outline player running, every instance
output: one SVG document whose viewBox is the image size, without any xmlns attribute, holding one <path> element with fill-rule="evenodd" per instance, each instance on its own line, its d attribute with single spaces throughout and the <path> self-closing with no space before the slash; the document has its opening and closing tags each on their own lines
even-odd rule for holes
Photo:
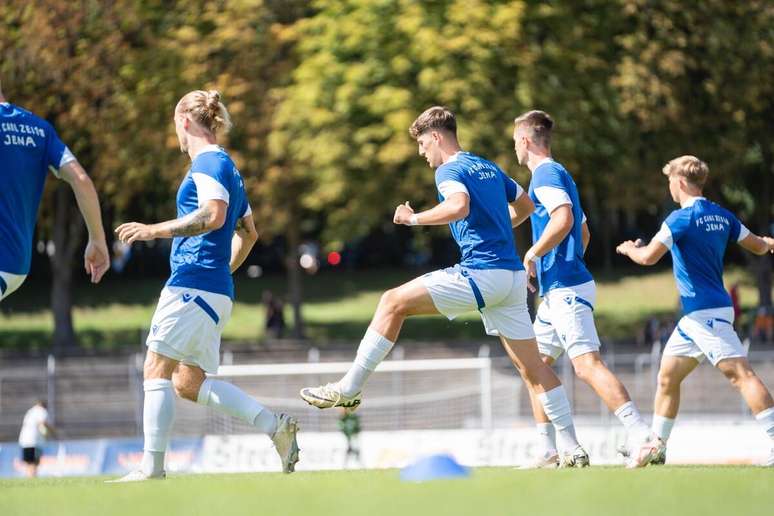
<svg viewBox="0 0 774 516">
<path fill-rule="evenodd" d="M 86 223 L 89 238 L 84 255 L 84 266 L 93 283 L 98 283 L 110 265 L 97 194 L 91 180 L 70 150 L 59 138 L 55 130 L 49 123 L 30 112 L 7 101 L 0 89 L 0 196 L 0 300 L 7 297 L 21 286 L 30 270 L 33 235 L 43 188 L 49 169 L 58 178 L 67 182 L 73 190 L 80 211 Z"/>
<path fill-rule="evenodd" d="M 283 472 L 290 473 L 298 460 L 297 421 L 286 414 L 275 414 L 233 384 L 205 377 L 205 373 L 217 373 L 221 332 L 230 317 L 234 295 L 232 274 L 244 261 L 257 239 L 257 235 L 242 178 L 226 151 L 215 144 L 218 132 L 230 130 L 230 117 L 217 92 L 200 90 L 188 93 L 177 104 L 174 115 L 175 127 L 181 150 L 190 156 L 192 163 L 178 190 L 177 197 L 178 218 L 152 225 L 133 222 L 120 225 L 116 230 L 119 239 L 128 244 L 160 238 L 174 238 L 170 259 L 171 275 L 162 291 L 147 340 L 148 351 L 144 367 L 144 453 L 140 469 L 116 481 L 135 481 L 165 477 L 164 460 L 174 416 L 174 391 L 181 397 L 240 418 L 271 438 L 281 459 Z"/>
<path fill-rule="evenodd" d="M 737 242 L 745 249 L 758 255 L 774 251 L 774 238 L 754 235 L 729 211 L 703 197 L 702 193 L 709 171 L 708 166 L 696 157 L 687 155 L 673 159 L 663 167 L 663 172 L 668 178 L 671 197 L 681 207 L 669 215 L 648 245 L 641 242 L 625 241 L 615 250 L 640 265 L 653 265 L 671 250 L 674 272 L 684 314 L 665 346 L 660 367 L 654 406 L 653 430 L 665 443 L 669 438 L 679 408 L 681 383 L 706 356 L 741 393 L 751 410 L 770 438 L 774 441 L 774 402 L 769 391 L 752 369 L 746 357 L 747 353 L 733 327 L 734 313 L 731 299 L 723 284 L 723 257 L 729 242 Z M 774 442 L 766 466 L 774 466 Z"/>
<path fill-rule="evenodd" d="M 533 174 L 528 193 L 536 206 L 531 218 L 533 245 L 524 256 L 524 266 L 530 277 L 537 277 L 543 299 L 537 311 L 534 327 L 542 360 L 551 365 L 566 351 L 577 376 L 590 385 L 626 428 L 628 448 L 632 450 L 629 467 L 646 466 L 664 446 L 652 433 L 623 385 L 602 360 L 599 352 L 600 344 L 593 318 L 596 290 L 595 284 L 582 258 L 590 236 L 581 205 L 577 188 L 571 176 L 562 165 L 552 159 L 550 148 L 553 119 L 544 111 L 529 111 L 516 118 L 513 137 L 519 164 L 526 164 Z M 553 427 L 533 395 L 532 405 L 542 448 L 534 467 L 555 467 L 560 464 Z M 588 465 L 588 456 L 583 461 Z"/>
<path fill-rule="evenodd" d="M 517 183 L 505 175 L 496 164 L 461 149 L 457 139 L 457 129 L 455 115 L 444 107 L 432 107 L 420 115 L 412 124 L 409 134 L 418 141 L 419 152 L 435 170 L 435 181 L 441 203 L 429 210 L 417 213 L 407 203 L 396 208 L 393 223 L 413 226 L 450 224 L 451 234 L 461 249 L 462 259 L 458 265 L 421 276 L 383 294 L 350 369 L 340 381 L 319 387 L 301 389 L 301 398 L 317 408 L 344 407 L 354 408 L 360 404 L 363 387 L 371 374 L 393 347 L 405 319 L 410 316 L 440 313 L 451 319 L 468 312 L 479 310 L 487 334 L 498 336 L 528 386 L 536 395 L 569 450 L 568 462 L 587 455 L 577 442 L 568 400 L 559 380 L 551 369 L 540 360 L 527 306 L 526 276 L 515 249 L 512 228 L 525 220 L 533 210 L 533 203 Z"/>
</svg>

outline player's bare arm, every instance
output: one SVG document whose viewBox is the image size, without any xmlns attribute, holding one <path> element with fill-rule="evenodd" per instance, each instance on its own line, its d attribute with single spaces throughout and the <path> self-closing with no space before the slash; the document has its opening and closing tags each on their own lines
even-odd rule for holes
<svg viewBox="0 0 774 516">
<path fill-rule="evenodd" d="M 86 224 L 89 238 L 84 254 L 84 268 L 91 277 L 92 283 L 98 283 L 110 267 L 110 261 L 101 215 L 98 196 L 93 183 L 81 165 L 76 161 L 70 161 L 61 167 L 59 174 L 60 178 L 69 184 L 73 191 L 80 211 Z"/>
<path fill-rule="evenodd" d="M 411 208 L 409 202 L 397 206 L 395 212 L 393 220 L 394 224 L 413 225 L 444 225 L 464 218 L 469 214 L 470 206 L 470 200 L 468 194 L 461 192 L 456 192 L 430 210 L 417 213 Z"/>
<path fill-rule="evenodd" d="M 251 213 L 237 220 L 235 232 L 232 238 L 231 247 L 230 269 L 233 274 L 242 264 L 259 238 Z"/>
<path fill-rule="evenodd" d="M 540 257 L 547 253 L 562 242 L 571 231 L 574 223 L 574 218 L 571 205 L 565 204 L 559 206 L 552 211 L 550 215 L 550 220 L 539 240 L 525 253 L 524 260 L 524 266 L 529 277 L 536 277 L 536 270 L 534 261 L 536 257 Z M 528 282 L 528 288 L 532 291 L 536 290 L 532 284 Z"/>
<path fill-rule="evenodd" d="M 517 227 L 520 225 L 533 213 L 535 206 L 529 195 L 522 194 L 513 202 L 508 204 L 509 213 L 512 227 Z"/>
<path fill-rule="evenodd" d="M 115 231 L 118 237 L 122 242 L 130 244 L 136 241 L 145 241 L 160 238 L 170 238 L 178 236 L 194 236 L 219 229 L 225 222 L 227 210 L 227 205 L 224 201 L 212 199 L 208 201 L 198 209 L 183 217 L 151 225 L 134 222 L 126 223 L 119 226 Z"/>
<path fill-rule="evenodd" d="M 739 242 L 739 243 L 743 248 L 757 255 L 763 255 L 769 252 L 774 253 L 774 238 L 764 236 L 762 237 L 751 233 Z"/>
<path fill-rule="evenodd" d="M 668 248 L 662 243 L 656 239 L 652 239 L 648 245 L 644 245 L 643 241 L 639 239 L 636 241 L 629 240 L 622 243 L 615 249 L 617 253 L 628 257 L 634 262 L 640 265 L 650 266 L 655 264 L 668 252 Z"/>
</svg>

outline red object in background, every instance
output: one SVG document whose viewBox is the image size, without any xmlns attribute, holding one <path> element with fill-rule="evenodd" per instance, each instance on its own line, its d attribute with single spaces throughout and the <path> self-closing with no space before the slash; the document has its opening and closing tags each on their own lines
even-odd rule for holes
<svg viewBox="0 0 774 516">
<path fill-rule="evenodd" d="M 331 251 L 333 252 L 328 253 L 327 258 L 328 263 L 333 266 L 338 266 L 341 262 L 341 254 L 335 251 Z"/>
</svg>

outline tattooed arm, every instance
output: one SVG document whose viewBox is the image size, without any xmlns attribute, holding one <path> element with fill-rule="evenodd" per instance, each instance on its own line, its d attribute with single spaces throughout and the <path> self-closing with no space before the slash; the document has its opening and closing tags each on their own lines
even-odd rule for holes
<svg viewBox="0 0 774 516">
<path fill-rule="evenodd" d="M 222 200 L 208 200 L 203 206 L 183 217 L 155 224 L 148 225 L 135 222 L 126 223 L 119 226 L 115 231 L 119 239 L 123 242 L 130 244 L 136 241 L 144 241 L 159 238 L 169 238 L 177 236 L 193 236 L 219 229 L 224 225 L 228 205 Z"/>
<path fill-rule="evenodd" d="M 258 236 L 252 216 L 252 214 L 248 214 L 237 221 L 236 229 L 232 238 L 231 249 L 230 269 L 233 274 L 244 261 L 257 240 Z"/>
</svg>

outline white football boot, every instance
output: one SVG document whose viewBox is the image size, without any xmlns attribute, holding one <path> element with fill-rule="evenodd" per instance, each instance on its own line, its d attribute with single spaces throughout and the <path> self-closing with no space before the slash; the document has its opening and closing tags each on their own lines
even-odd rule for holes
<svg viewBox="0 0 774 516">
<path fill-rule="evenodd" d="M 563 453 L 558 466 L 560 468 L 582 468 L 590 466 L 590 460 L 587 452 L 580 446 L 579 446 L 571 452 L 565 452 Z"/>
<path fill-rule="evenodd" d="M 559 456 L 556 450 L 552 451 L 546 451 L 531 462 L 520 466 L 514 469 L 554 469 L 559 467 Z"/>
<path fill-rule="evenodd" d="M 632 447 L 626 466 L 628 468 L 637 468 L 646 466 L 656 461 L 662 460 L 665 461 L 666 455 L 666 444 L 658 436 L 651 435 L 648 440 L 643 443 L 638 447 Z"/>
<path fill-rule="evenodd" d="M 767 467 L 774 467 L 774 448 L 772 448 L 770 452 L 769 456 L 767 460 L 763 465 Z"/>
<path fill-rule="evenodd" d="M 144 481 L 149 480 L 162 480 L 166 478 L 166 474 L 163 470 L 159 475 L 149 475 L 145 473 L 140 470 L 135 470 L 118 479 L 106 480 L 105 483 L 113 483 L 136 482 Z"/>
<path fill-rule="evenodd" d="M 270 437 L 281 460 L 283 473 L 288 474 L 294 472 L 295 465 L 299 459 L 299 448 L 297 442 L 298 423 L 296 419 L 284 413 L 277 415 L 278 421 L 277 431 Z"/>
<path fill-rule="evenodd" d="M 300 391 L 300 395 L 307 403 L 318 408 L 323 409 L 337 407 L 342 407 L 353 411 L 361 404 L 362 396 L 360 392 L 352 396 L 346 396 L 342 394 L 337 383 L 330 383 L 317 387 L 310 387 L 304 388 Z"/>
</svg>

